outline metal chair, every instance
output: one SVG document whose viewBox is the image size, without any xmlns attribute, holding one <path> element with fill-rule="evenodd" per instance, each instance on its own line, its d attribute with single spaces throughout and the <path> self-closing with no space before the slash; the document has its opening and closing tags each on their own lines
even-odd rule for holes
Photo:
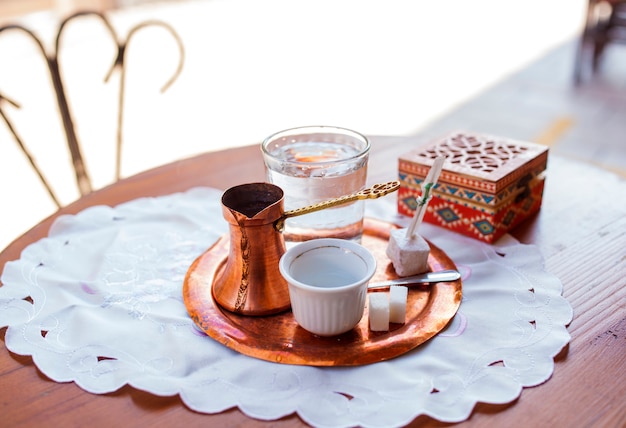
<svg viewBox="0 0 626 428">
<path fill-rule="evenodd" d="M 610 43 L 626 43 L 626 0 L 589 0 L 584 28 L 579 40 L 579 44 L 576 56 L 574 72 L 574 83 L 581 84 L 585 78 L 594 74 L 597 70 L 599 62 L 606 46 Z"/>
<path fill-rule="evenodd" d="M 93 187 L 86 164 L 83 159 L 82 149 L 75 131 L 74 122 L 69 105 L 59 64 L 59 50 L 63 32 L 67 25 L 75 19 L 86 16 L 95 16 L 103 23 L 117 46 L 117 55 L 105 78 L 105 83 L 116 69 L 120 69 L 120 83 L 118 101 L 118 113 L 115 173 L 115 181 L 119 180 L 121 172 L 122 133 L 124 113 L 125 71 L 125 60 L 128 50 L 128 44 L 134 34 L 143 28 L 150 26 L 160 26 L 166 29 L 174 38 L 177 43 L 180 53 L 179 64 L 173 75 L 162 88 L 160 92 L 164 91 L 174 82 L 181 72 L 184 61 L 184 50 L 182 42 L 175 30 L 165 23 L 158 21 L 146 21 L 130 29 L 125 41 L 121 41 L 107 18 L 101 12 L 89 11 L 74 14 L 65 19 L 60 25 L 56 37 L 54 52 L 49 54 L 38 37 L 30 30 L 20 25 L 7 25 L 0 28 L 0 36 L 10 31 L 18 31 L 26 33 L 36 44 L 40 52 L 45 59 L 54 91 L 67 142 L 67 147 L 71 156 L 77 187 L 81 196 L 91 192 Z M 36 173 L 56 206 L 60 208 L 62 204 L 36 162 L 34 157 L 8 117 L 3 109 L 7 103 L 19 109 L 19 104 L 3 95 L 0 90 L 0 115 L 12 136 Z"/>
</svg>

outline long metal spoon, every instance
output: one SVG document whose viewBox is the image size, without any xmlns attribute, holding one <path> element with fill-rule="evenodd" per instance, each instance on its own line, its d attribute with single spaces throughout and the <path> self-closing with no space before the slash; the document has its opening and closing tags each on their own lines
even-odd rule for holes
<svg viewBox="0 0 626 428">
<path fill-rule="evenodd" d="M 298 216 L 349 203 L 358 200 L 375 199 L 393 192 L 399 189 L 400 185 L 400 181 L 393 181 L 385 183 L 376 184 L 368 188 L 358 191 L 358 192 L 304 207 L 284 212 L 284 213 L 279 219 L 274 222 L 274 226 L 277 231 L 282 232 L 284 228 L 284 223 L 287 218 Z"/>
<path fill-rule="evenodd" d="M 461 276 L 459 272 L 455 270 L 442 270 L 444 271 L 430 272 L 417 275 L 379 282 L 375 282 L 368 284 L 368 290 L 384 288 L 394 285 L 405 285 L 409 286 L 419 284 L 442 282 L 448 282 L 458 280 Z"/>
</svg>

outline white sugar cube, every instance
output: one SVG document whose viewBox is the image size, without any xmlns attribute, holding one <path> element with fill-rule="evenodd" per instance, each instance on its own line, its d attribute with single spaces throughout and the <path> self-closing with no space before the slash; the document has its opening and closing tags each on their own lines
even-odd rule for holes
<svg viewBox="0 0 626 428">
<path fill-rule="evenodd" d="M 393 323 L 399 323 L 404 324 L 406 319 L 406 312 L 408 292 L 408 288 L 404 286 L 391 286 L 389 296 L 389 321 Z"/>
<path fill-rule="evenodd" d="M 369 294 L 369 315 L 370 329 L 373 331 L 389 331 L 389 302 L 388 293 L 375 292 Z"/>
<path fill-rule="evenodd" d="M 419 234 L 410 239 L 406 237 L 406 229 L 392 229 L 391 231 L 386 253 L 392 262 L 397 275 L 402 276 L 410 276 L 428 271 L 428 257 L 430 252 L 430 248 L 427 242 Z"/>
</svg>

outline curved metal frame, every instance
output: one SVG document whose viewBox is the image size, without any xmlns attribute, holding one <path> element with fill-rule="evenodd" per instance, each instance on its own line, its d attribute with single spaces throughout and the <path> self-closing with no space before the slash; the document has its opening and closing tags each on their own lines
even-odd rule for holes
<svg viewBox="0 0 626 428">
<path fill-rule="evenodd" d="M 184 47 L 181 39 L 174 29 L 166 23 L 152 20 L 141 23 L 130 29 L 125 41 L 120 41 L 113 27 L 107 18 L 102 13 L 93 11 L 83 11 L 70 16 L 61 22 L 55 40 L 54 50 L 53 54 L 48 54 L 41 41 L 31 30 L 20 25 L 8 25 L 0 28 L 0 35 L 12 30 L 25 32 L 37 45 L 48 66 L 49 76 L 53 86 L 66 137 L 68 148 L 70 152 L 78 189 L 82 196 L 92 191 L 92 184 L 83 157 L 80 144 L 75 131 L 74 123 L 69 106 L 59 65 L 59 54 L 62 35 L 68 24 L 75 19 L 87 16 L 97 17 L 104 24 L 117 47 L 117 55 L 105 78 L 106 83 L 116 68 L 120 68 L 121 77 L 118 100 L 118 123 L 116 147 L 116 158 L 115 179 L 119 180 L 121 173 L 122 130 L 124 110 L 124 99 L 126 80 L 125 60 L 127 56 L 128 46 L 131 39 L 139 30 L 151 26 L 159 26 L 167 30 L 175 40 L 180 52 L 179 63 L 174 73 L 161 89 L 161 93 L 165 91 L 171 86 L 181 73 L 184 62 Z M 19 147 L 26 157 L 56 205 L 61 208 L 61 203 L 30 152 L 19 135 L 3 109 L 3 102 L 5 101 L 17 108 L 21 108 L 18 103 L 6 97 L 0 91 L 0 114 Z"/>
</svg>

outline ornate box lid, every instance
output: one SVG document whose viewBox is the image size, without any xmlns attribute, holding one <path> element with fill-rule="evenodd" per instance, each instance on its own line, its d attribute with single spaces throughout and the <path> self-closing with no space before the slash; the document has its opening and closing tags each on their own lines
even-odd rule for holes
<svg viewBox="0 0 626 428">
<path fill-rule="evenodd" d="M 458 131 L 450 134 L 427 145 L 406 154 L 400 157 L 400 169 L 424 177 L 427 173 L 437 156 L 446 156 L 447 160 L 445 164 L 439 181 L 458 185 L 490 193 L 497 194 L 512 184 L 539 174 L 546 169 L 548 152 L 548 148 L 542 145 L 483 134 Z"/>
</svg>

